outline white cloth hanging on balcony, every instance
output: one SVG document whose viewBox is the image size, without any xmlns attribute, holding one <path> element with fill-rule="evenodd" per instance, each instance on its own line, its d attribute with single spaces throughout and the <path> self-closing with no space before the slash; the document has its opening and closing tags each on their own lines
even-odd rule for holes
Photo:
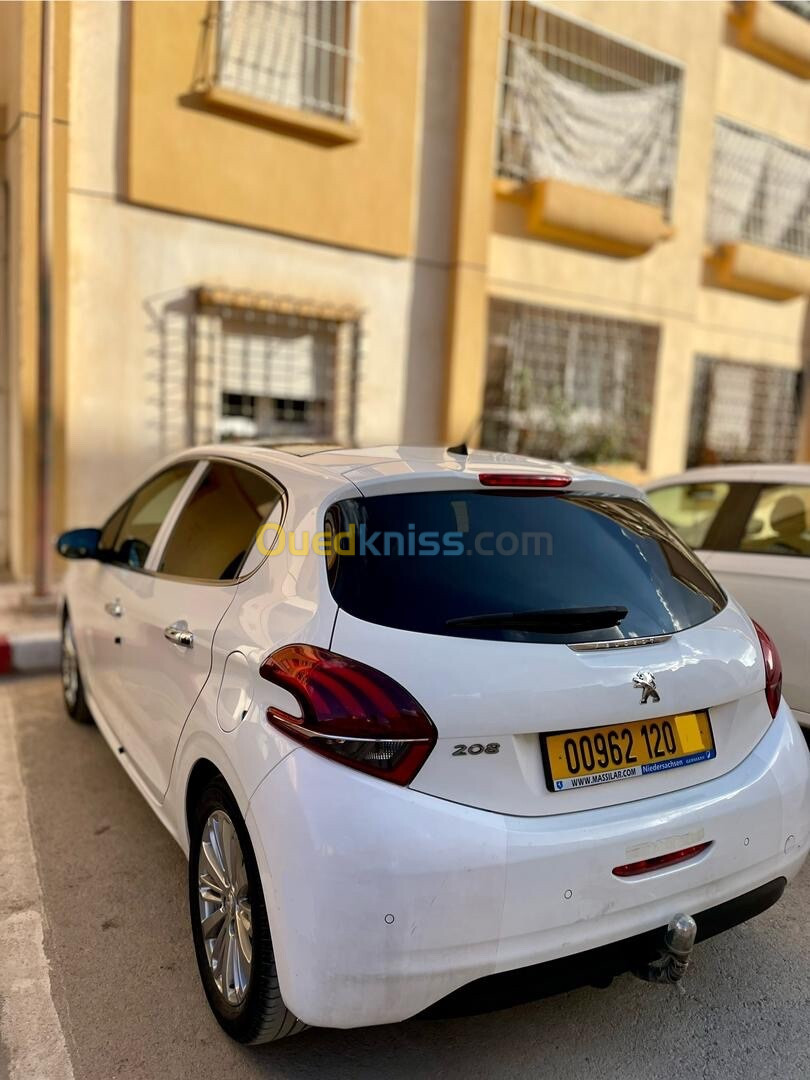
<svg viewBox="0 0 810 1080">
<path fill-rule="evenodd" d="M 755 199 L 760 189 L 769 143 L 719 121 L 715 126 L 714 154 L 710 198 L 709 240 L 714 244 L 734 243 L 742 239 L 746 222 L 753 212 Z"/>
<path fill-rule="evenodd" d="M 713 245 L 734 243 L 744 240 L 765 246 L 810 253 L 804 250 L 808 243 L 808 218 L 810 211 L 810 155 L 726 121 L 716 122 L 708 236 Z"/>
<path fill-rule="evenodd" d="M 661 204 L 673 185 L 676 153 L 676 130 L 680 80 L 618 91 L 599 91 L 549 70 L 543 61 L 520 42 L 513 42 L 504 99 L 502 160 L 517 174 L 531 180 L 557 179 Z"/>
</svg>

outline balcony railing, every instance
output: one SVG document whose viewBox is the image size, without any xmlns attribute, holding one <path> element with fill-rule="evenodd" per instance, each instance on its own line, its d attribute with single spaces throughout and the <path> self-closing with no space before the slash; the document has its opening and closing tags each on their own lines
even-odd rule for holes
<svg viewBox="0 0 810 1080">
<path fill-rule="evenodd" d="M 681 68 L 657 55 L 533 3 L 517 2 L 509 3 L 504 45 L 497 157 L 497 175 L 523 183 L 541 180 L 559 180 L 653 204 L 667 214 L 671 203 L 677 152 L 677 135 L 681 90 Z"/>
<path fill-rule="evenodd" d="M 713 170 L 711 184 L 708 237 L 713 246 L 747 243 L 790 253 L 806 258 L 810 257 L 810 152 L 728 120 L 716 120 Z"/>
<path fill-rule="evenodd" d="M 215 7 L 216 29 L 214 85 L 251 98 L 286 108 L 316 113 L 341 122 L 351 119 L 351 86 L 354 57 L 352 48 L 354 11 L 352 0 L 323 0 L 315 4 L 300 0 L 222 0 Z"/>
</svg>

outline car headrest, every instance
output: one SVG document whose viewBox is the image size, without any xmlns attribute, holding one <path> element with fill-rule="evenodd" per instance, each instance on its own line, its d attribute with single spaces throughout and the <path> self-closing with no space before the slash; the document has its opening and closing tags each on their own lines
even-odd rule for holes
<svg viewBox="0 0 810 1080">
<path fill-rule="evenodd" d="M 804 532 L 807 527 L 807 518 L 805 505 L 801 498 L 795 495 L 783 495 L 776 503 L 771 514 L 771 524 L 775 531 L 781 534 L 798 534 Z"/>
</svg>

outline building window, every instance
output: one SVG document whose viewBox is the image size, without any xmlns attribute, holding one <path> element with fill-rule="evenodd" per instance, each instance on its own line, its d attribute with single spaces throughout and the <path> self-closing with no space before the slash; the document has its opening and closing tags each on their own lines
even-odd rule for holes
<svg viewBox="0 0 810 1080">
<path fill-rule="evenodd" d="M 509 3 L 504 45 L 497 159 L 497 175 L 522 182 L 550 179 L 563 180 L 660 206 L 666 215 L 670 207 L 676 165 L 678 117 L 681 93 L 681 68 L 654 54 L 530 2 Z"/>
<path fill-rule="evenodd" d="M 482 444 L 488 448 L 564 460 L 571 459 L 587 462 L 626 460 L 645 468 L 659 336 L 656 326 L 602 317 L 582 312 L 528 305 L 497 299 L 490 303 L 490 323 Z"/>
<path fill-rule="evenodd" d="M 709 240 L 713 245 L 734 244 L 742 241 L 810 257 L 810 152 L 728 120 L 720 119 L 715 122 L 714 154 L 708 225 Z"/>
<path fill-rule="evenodd" d="M 688 467 L 705 464 L 747 462 L 781 462 L 794 460 L 798 427 L 800 376 L 796 370 L 773 365 L 740 362 L 702 356 L 697 358 L 694 375 L 688 455 Z"/>
<path fill-rule="evenodd" d="M 200 289 L 194 325 L 192 367 L 189 377 L 192 441 L 253 439 L 275 441 L 293 440 L 352 441 L 354 434 L 359 332 L 358 313 L 352 310 L 328 309 L 269 296 Z"/>
<path fill-rule="evenodd" d="M 351 97 L 353 22 L 356 16 L 352 0 L 320 0 L 316 3 L 305 0 L 221 0 L 218 6 L 215 84 L 243 95 L 289 108 L 314 112 L 342 121 L 350 120 Z"/>
</svg>

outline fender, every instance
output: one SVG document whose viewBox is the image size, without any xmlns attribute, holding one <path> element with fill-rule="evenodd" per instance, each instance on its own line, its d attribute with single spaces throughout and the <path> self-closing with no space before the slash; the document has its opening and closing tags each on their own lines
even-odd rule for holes
<svg viewBox="0 0 810 1080">
<path fill-rule="evenodd" d="M 224 733 L 216 723 L 216 693 L 219 685 L 214 685 L 214 708 L 199 699 L 188 720 L 175 756 L 170 783 L 163 804 L 163 811 L 173 833 L 187 856 L 189 849 L 188 825 L 186 817 L 186 801 L 189 779 L 195 765 L 202 759 L 208 760 L 222 775 L 232 792 L 242 815 L 246 819 L 250 799 L 257 788 L 281 761 L 297 747 L 296 743 L 268 725 L 264 715 L 264 706 L 253 705 L 241 723 L 230 733 Z"/>
</svg>

